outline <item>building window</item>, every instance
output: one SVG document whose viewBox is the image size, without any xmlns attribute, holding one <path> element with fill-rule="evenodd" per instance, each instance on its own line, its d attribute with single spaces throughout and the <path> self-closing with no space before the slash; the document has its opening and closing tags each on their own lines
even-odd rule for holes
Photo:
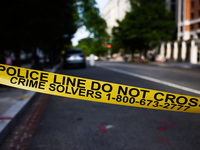
<svg viewBox="0 0 200 150">
<path fill-rule="evenodd" d="M 183 32 L 183 26 L 181 26 L 180 29 L 181 32 Z"/>
<path fill-rule="evenodd" d="M 194 1 L 192 1 L 191 4 L 191 8 L 194 8 Z"/>
<path fill-rule="evenodd" d="M 185 20 L 183 19 L 184 17 L 184 0 L 181 0 L 181 21 Z"/>
<path fill-rule="evenodd" d="M 200 38 L 200 33 L 197 34 L 198 38 L 199 40 Z"/>
<path fill-rule="evenodd" d="M 191 15 L 191 19 L 194 19 L 194 13 L 192 11 Z"/>
<path fill-rule="evenodd" d="M 190 25 L 190 29 L 193 30 L 194 30 L 194 25 Z"/>
</svg>

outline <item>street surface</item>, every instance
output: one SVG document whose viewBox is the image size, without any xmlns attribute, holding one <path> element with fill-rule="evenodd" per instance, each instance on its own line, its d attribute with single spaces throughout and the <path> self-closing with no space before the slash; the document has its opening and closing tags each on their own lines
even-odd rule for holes
<svg viewBox="0 0 200 150">
<path fill-rule="evenodd" d="M 56 96 L 50 96 L 50 98 L 29 146 L 28 150 L 102 150 L 173 150 L 200 150 L 200 114 L 168 111 L 131 107 L 86 101 Z M 98 62 L 95 67 L 87 67 L 86 69 L 72 68 L 61 71 L 61 74 L 71 75 L 86 78 L 104 81 L 121 84 L 145 88 L 162 91 L 199 97 L 200 95 L 196 93 L 194 93 L 200 89 L 200 71 L 196 71 L 170 68 L 164 68 L 152 65 L 130 64 L 120 63 Z M 150 80 L 126 74 L 127 72 L 150 77 Z M 168 86 L 164 84 L 151 81 L 152 78 L 174 84 Z M 173 85 L 178 85 L 182 87 L 187 87 L 184 90 L 173 87 Z M 192 90 L 187 92 L 187 88 Z"/>
</svg>

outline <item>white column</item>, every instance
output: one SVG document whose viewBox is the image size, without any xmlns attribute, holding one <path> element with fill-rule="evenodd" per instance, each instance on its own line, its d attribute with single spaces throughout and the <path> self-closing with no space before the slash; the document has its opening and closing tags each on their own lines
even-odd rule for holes
<svg viewBox="0 0 200 150">
<path fill-rule="evenodd" d="M 170 59 L 171 55 L 171 43 L 169 43 L 171 42 L 167 43 L 167 50 L 166 59 Z"/>
<path fill-rule="evenodd" d="M 165 56 L 164 57 L 165 51 L 165 43 L 162 43 L 161 46 L 160 51 L 160 55 L 163 59 Z"/>
<path fill-rule="evenodd" d="M 195 46 L 195 41 L 192 40 L 191 42 L 191 46 L 190 57 L 190 62 L 193 64 L 197 64 L 197 57 L 198 49 L 196 45 Z"/>
<path fill-rule="evenodd" d="M 173 57 L 176 62 L 178 58 L 178 42 L 175 42 L 174 45 Z"/>
<path fill-rule="evenodd" d="M 181 56 L 182 61 L 185 62 L 186 56 L 186 42 L 184 40 L 182 43 Z"/>
</svg>

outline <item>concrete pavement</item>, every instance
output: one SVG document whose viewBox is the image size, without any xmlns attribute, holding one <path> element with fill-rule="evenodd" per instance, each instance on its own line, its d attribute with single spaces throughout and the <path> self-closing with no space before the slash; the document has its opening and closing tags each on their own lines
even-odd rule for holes
<svg viewBox="0 0 200 150">
<path fill-rule="evenodd" d="M 193 64 L 185 62 L 166 62 L 162 63 L 154 62 L 149 64 L 160 66 L 162 67 L 173 68 L 186 69 L 199 70 L 200 72 L 200 64 Z"/>
<path fill-rule="evenodd" d="M 35 96 L 37 92 L 29 91 L 1 85 L 0 90 L 0 143 L 1 143 L 13 127 L 20 116 L 20 115 L 26 107 L 31 101 L 31 99 Z M 51 69 L 43 69 L 46 71 L 50 72 L 54 72 L 59 68 L 60 64 L 59 64 Z M 26 65 L 21 67 L 28 68 L 31 66 L 29 65 Z"/>
<path fill-rule="evenodd" d="M 186 69 L 199 70 L 200 72 L 200 63 L 198 64 L 192 64 L 188 62 L 164 62 L 162 63 L 154 61 L 152 62 L 144 63 L 144 64 L 154 65 L 162 67 L 171 68 Z M 114 62 L 125 63 L 124 59 L 122 58 L 116 58 L 118 59 L 113 59 L 107 60 L 110 62 Z M 135 62 L 132 63 L 137 64 L 143 64 L 143 63 Z M 129 62 L 127 63 L 131 63 L 133 62 Z"/>
</svg>

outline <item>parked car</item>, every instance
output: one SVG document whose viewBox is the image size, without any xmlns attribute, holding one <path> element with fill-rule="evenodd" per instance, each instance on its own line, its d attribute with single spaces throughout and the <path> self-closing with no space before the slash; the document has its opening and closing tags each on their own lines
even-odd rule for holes
<svg viewBox="0 0 200 150">
<path fill-rule="evenodd" d="M 85 68 L 86 66 L 86 60 L 85 56 L 81 50 L 79 49 L 70 49 L 66 50 L 66 52 L 64 58 L 64 62 L 63 60 L 64 66 L 65 68 L 73 65 L 78 65 L 82 68 Z"/>
</svg>

